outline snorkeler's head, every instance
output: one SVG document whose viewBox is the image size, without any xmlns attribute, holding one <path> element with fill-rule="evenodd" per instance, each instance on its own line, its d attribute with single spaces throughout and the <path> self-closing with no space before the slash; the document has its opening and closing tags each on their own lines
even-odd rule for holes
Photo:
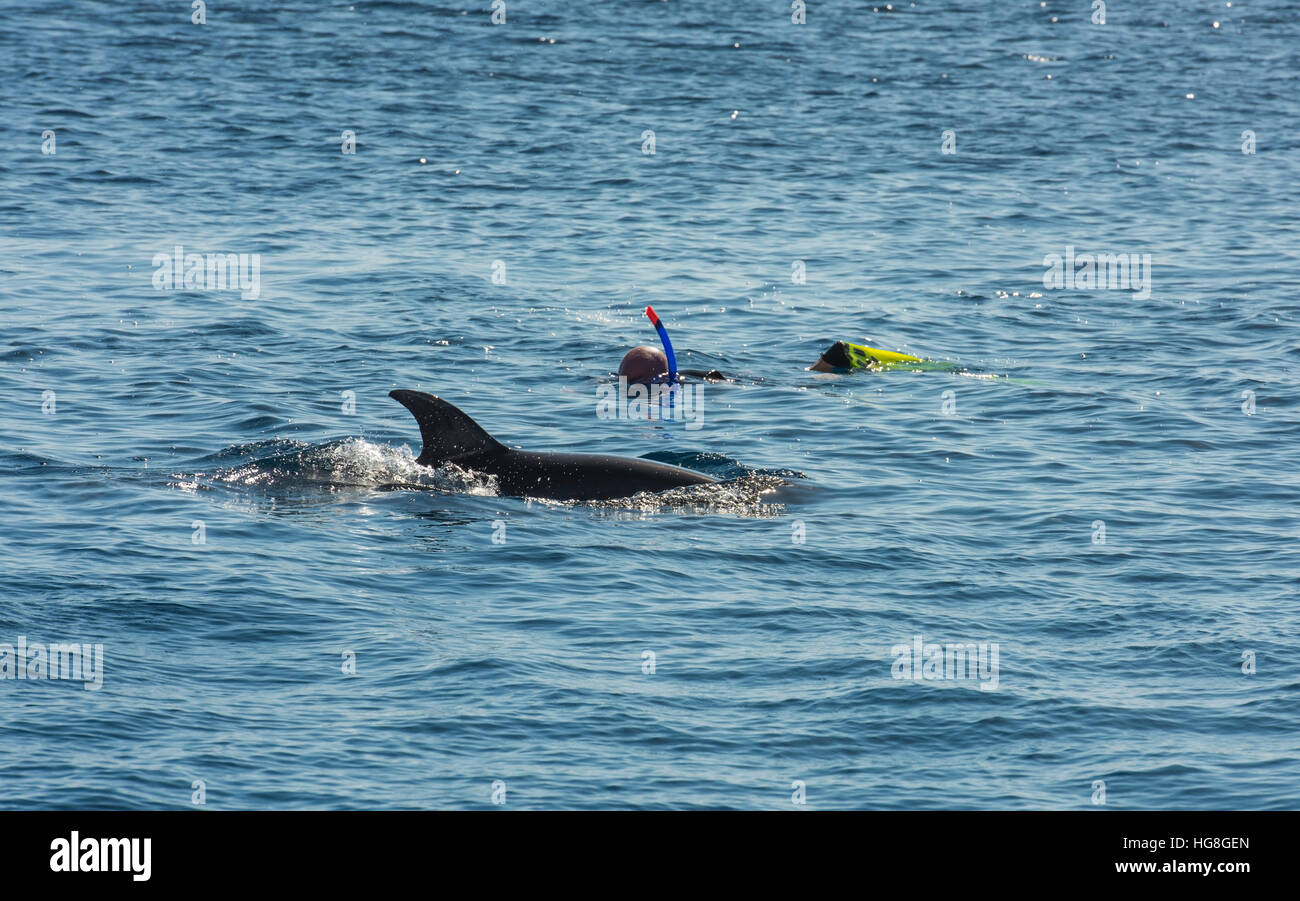
<svg viewBox="0 0 1300 901">
<path fill-rule="evenodd" d="M 618 375 L 627 379 L 628 383 L 647 383 L 668 374 L 668 365 L 665 353 L 660 349 L 648 346 L 639 346 L 633 348 L 626 353 L 619 366 Z"/>
<path fill-rule="evenodd" d="M 811 368 L 812 370 L 825 372 L 851 368 L 853 364 L 849 356 L 846 344 L 842 341 L 838 341 L 825 351 Z"/>
</svg>

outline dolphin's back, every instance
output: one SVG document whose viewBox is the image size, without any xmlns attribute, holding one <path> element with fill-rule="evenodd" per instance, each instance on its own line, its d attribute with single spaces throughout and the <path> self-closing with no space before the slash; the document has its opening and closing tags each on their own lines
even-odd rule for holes
<svg viewBox="0 0 1300 901">
<path fill-rule="evenodd" d="M 431 394 L 409 390 L 394 390 L 389 394 L 412 412 L 421 430 L 423 449 L 416 462 L 434 468 L 450 463 L 495 476 L 500 494 L 570 500 L 599 500 L 627 497 L 640 492 L 658 492 L 682 486 L 715 482 L 714 478 L 683 468 L 647 460 L 594 454 L 540 453 L 505 448 L 457 407 Z"/>
<path fill-rule="evenodd" d="M 640 492 L 657 492 L 688 485 L 710 483 L 717 480 L 688 469 L 648 460 L 595 454 L 538 453 L 509 449 L 483 469 L 496 475 L 500 494 L 564 499 L 599 500 L 627 497 Z"/>
</svg>

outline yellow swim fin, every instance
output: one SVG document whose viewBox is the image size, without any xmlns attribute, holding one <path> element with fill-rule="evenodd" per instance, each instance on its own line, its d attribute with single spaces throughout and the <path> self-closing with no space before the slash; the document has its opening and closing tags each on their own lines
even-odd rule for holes
<svg viewBox="0 0 1300 901">
<path fill-rule="evenodd" d="M 853 368 L 880 368 L 891 364 L 924 362 L 921 358 L 906 354 L 867 347 L 846 342 L 842 342 Z"/>
</svg>

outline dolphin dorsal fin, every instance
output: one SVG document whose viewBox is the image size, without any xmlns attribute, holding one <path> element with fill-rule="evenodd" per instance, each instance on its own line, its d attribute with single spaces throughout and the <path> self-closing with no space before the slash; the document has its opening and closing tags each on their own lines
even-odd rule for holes
<svg viewBox="0 0 1300 901">
<path fill-rule="evenodd" d="M 453 405 L 434 395 L 411 390 L 397 389 L 388 395 L 403 404 L 415 417 L 421 432 L 423 449 L 416 463 L 434 467 L 466 457 L 506 450 L 506 449 L 466 414 Z"/>
</svg>

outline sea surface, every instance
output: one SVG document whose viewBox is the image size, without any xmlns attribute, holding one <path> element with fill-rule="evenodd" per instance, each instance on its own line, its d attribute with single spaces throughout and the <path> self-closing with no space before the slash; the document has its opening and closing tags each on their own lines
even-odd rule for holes
<svg viewBox="0 0 1300 901">
<path fill-rule="evenodd" d="M 804 25 L 790 3 L 507 1 L 505 10 L 411 2 L 209 2 L 201 25 L 187 2 L 0 1 L 0 530 L 0 758 L 2 808 L 1300 808 L 1300 342 L 1300 4 L 1262 1 L 1109 3 L 1099 24 L 1088 2 L 807 2 Z M 593 505 L 499 496 L 480 474 L 415 466 L 421 436 L 390 389 L 435 392 L 510 446 L 652 457 L 723 477 L 721 486 Z M 722 370 L 692 422 L 601 418 L 596 403 L 628 347 L 659 342 L 642 310 L 662 315 L 683 368 Z M 1052 254 L 1149 254 L 1146 286 L 1044 285 Z M 17 677 L 19 644 L 102 644 L 100 681 Z M 839 338 L 954 366 L 822 375 L 806 368 Z M 185 254 L 245 254 L 249 288 L 166 282 L 176 246 Z"/>
</svg>

